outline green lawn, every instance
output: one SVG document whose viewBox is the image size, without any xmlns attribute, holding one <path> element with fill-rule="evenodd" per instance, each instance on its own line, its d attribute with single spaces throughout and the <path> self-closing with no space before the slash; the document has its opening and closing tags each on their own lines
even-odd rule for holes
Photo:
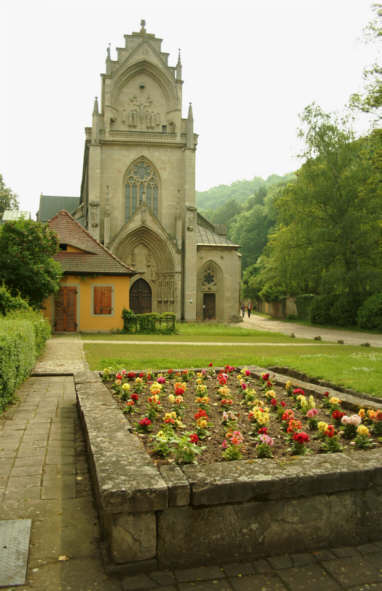
<svg viewBox="0 0 382 591">
<path fill-rule="evenodd" d="M 302 342 L 311 342 L 311 339 L 291 339 L 289 336 L 281 334 L 242 328 L 229 325 L 211 323 L 177 323 L 177 334 L 168 335 L 148 334 L 149 335 L 137 334 L 105 334 L 81 333 L 81 339 L 86 340 L 137 341 L 145 341 L 190 342 L 195 341 L 216 342 L 269 342 L 273 343 Z"/>
<path fill-rule="evenodd" d="M 184 335 L 168 338 L 176 342 L 165 344 L 147 344 L 143 342 L 138 344 L 83 344 L 90 369 L 101 370 L 106 367 L 133 369 L 160 369 L 194 367 L 206 367 L 211 361 L 215 366 L 234 365 L 258 365 L 264 367 L 269 367 L 274 365 L 285 366 L 301 371 L 312 377 L 326 379 L 336 384 L 341 385 L 382 398 L 382 349 L 359 347 L 344 345 L 321 343 L 297 344 L 299 340 L 267 333 L 257 333 L 253 338 L 253 345 L 248 346 L 240 345 L 240 339 L 234 339 L 225 332 L 217 339 L 219 335 L 210 333 L 204 338 L 200 332 L 187 340 L 232 342 L 236 340 L 234 345 L 215 346 L 211 345 L 177 345 L 176 340 L 186 340 Z M 291 347 L 274 345 L 262 346 L 256 342 L 286 342 L 290 341 Z M 147 335 L 145 340 L 155 340 L 152 335 Z M 245 342 L 251 341 L 246 334 Z M 115 341 L 122 335 L 112 337 Z M 236 332 L 246 330 L 234 328 Z M 162 335 L 158 340 L 165 340 Z"/>
</svg>

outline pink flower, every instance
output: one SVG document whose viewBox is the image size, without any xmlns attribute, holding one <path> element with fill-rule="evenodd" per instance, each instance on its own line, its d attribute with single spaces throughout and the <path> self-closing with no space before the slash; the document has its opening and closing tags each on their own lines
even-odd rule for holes
<svg viewBox="0 0 382 591">
<path fill-rule="evenodd" d="M 222 448 L 225 449 L 228 447 L 228 444 L 226 440 L 224 440 L 221 445 Z"/>
<path fill-rule="evenodd" d="M 245 370 L 245 374 L 246 376 L 250 376 L 251 374 L 250 370 L 246 369 L 248 370 Z"/>
<path fill-rule="evenodd" d="M 241 383 L 241 388 L 244 390 L 248 389 L 247 388 L 247 384 L 244 382 Z"/>
<path fill-rule="evenodd" d="M 349 420 L 350 424 L 357 426 L 359 426 L 362 420 L 360 416 L 357 414 L 355 414 L 351 416 L 350 415 Z"/>
<path fill-rule="evenodd" d="M 164 384 L 166 381 L 164 377 L 158 377 L 157 382 L 160 384 Z"/>
<path fill-rule="evenodd" d="M 311 409 L 309 409 L 306 414 L 307 417 L 309 418 L 313 418 L 318 414 L 318 410 L 315 408 Z"/>
<path fill-rule="evenodd" d="M 264 443 L 270 446 L 273 446 L 274 444 L 274 439 L 266 434 L 261 434 L 259 437 L 259 438 L 261 441 L 261 443 Z"/>
</svg>

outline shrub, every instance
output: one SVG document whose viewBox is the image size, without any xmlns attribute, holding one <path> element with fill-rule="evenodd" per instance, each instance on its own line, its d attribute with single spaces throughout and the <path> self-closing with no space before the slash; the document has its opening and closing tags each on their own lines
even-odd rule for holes
<svg viewBox="0 0 382 591">
<path fill-rule="evenodd" d="M 295 297 L 295 303 L 296 301 L 297 315 L 298 319 L 303 320 L 310 320 L 310 316 L 313 300 L 315 296 L 312 294 L 303 294 Z"/>
<path fill-rule="evenodd" d="M 352 326 L 356 325 L 357 314 L 360 304 L 360 299 L 352 294 L 342 294 L 337 296 L 335 300 L 331 310 L 332 318 L 332 323 L 336 325 L 343 326 Z"/>
<path fill-rule="evenodd" d="M 174 333 L 176 329 L 176 325 L 175 321 L 176 317 L 174 313 L 155 314 L 157 313 L 135 314 L 130 310 L 123 309 L 122 316 L 124 323 L 124 330 L 129 333 L 158 334 L 169 334 Z"/>
<path fill-rule="evenodd" d="M 31 310 L 29 305 L 20 295 L 13 296 L 7 287 L 4 284 L 0 286 L 0 313 L 4 316 L 11 312 L 18 310 Z"/>
<path fill-rule="evenodd" d="M 332 295 L 318 295 L 314 297 L 311 308 L 310 319 L 312 323 L 317 324 L 331 324 L 333 321 L 332 308 L 336 300 L 336 296 Z"/>
<path fill-rule="evenodd" d="M 50 325 L 38 312 L 24 311 L 14 312 L 6 316 L 0 318 L 0 412 L 11 401 L 16 390 L 29 374 L 33 367 L 37 358 L 42 351 L 46 340 L 50 334 Z"/>
<path fill-rule="evenodd" d="M 360 328 L 382 330 L 382 293 L 377 293 L 367 298 L 358 311 L 357 318 L 357 323 Z"/>
</svg>

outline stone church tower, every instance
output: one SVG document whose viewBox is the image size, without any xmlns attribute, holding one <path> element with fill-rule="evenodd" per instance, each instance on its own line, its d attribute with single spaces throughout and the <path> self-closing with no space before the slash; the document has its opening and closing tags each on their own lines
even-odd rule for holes
<svg viewBox="0 0 382 591">
<path fill-rule="evenodd" d="M 106 62 L 106 73 L 102 75 L 101 105 L 95 98 L 91 128 L 86 128 L 86 137 L 80 203 L 74 217 L 84 225 L 93 236 L 136 271 L 130 290 L 130 306 L 136 312 L 175 312 L 178 319 L 189 321 L 215 318 L 221 321 L 230 321 L 239 316 L 240 257 L 237 245 L 232 244 L 220 230 L 197 213 L 195 201 L 195 153 L 197 144 L 191 104 L 186 118 L 182 118 L 182 68 L 179 54 L 176 67 L 168 66 L 168 54 L 161 51 L 162 40 L 146 32 L 145 21 L 141 21 L 141 31 L 125 36 L 125 46 L 117 49 L 118 60 L 112 60 L 108 48 Z"/>
</svg>

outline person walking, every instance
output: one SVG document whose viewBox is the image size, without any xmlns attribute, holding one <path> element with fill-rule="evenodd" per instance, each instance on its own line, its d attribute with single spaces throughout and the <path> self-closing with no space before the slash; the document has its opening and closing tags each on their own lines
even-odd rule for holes
<svg viewBox="0 0 382 591">
<path fill-rule="evenodd" d="M 252 309 L 252 303 L 250 302 L 248 302 L 247 308 L 248 318 L 250 318 Z"/>
<path fill-rule="evenodd" d="M 241 312 L 242 318 L 244 318 L 245 312 L 245 306 L 243 302 L 240 307 L 241 308 Z"/>
</svg>

